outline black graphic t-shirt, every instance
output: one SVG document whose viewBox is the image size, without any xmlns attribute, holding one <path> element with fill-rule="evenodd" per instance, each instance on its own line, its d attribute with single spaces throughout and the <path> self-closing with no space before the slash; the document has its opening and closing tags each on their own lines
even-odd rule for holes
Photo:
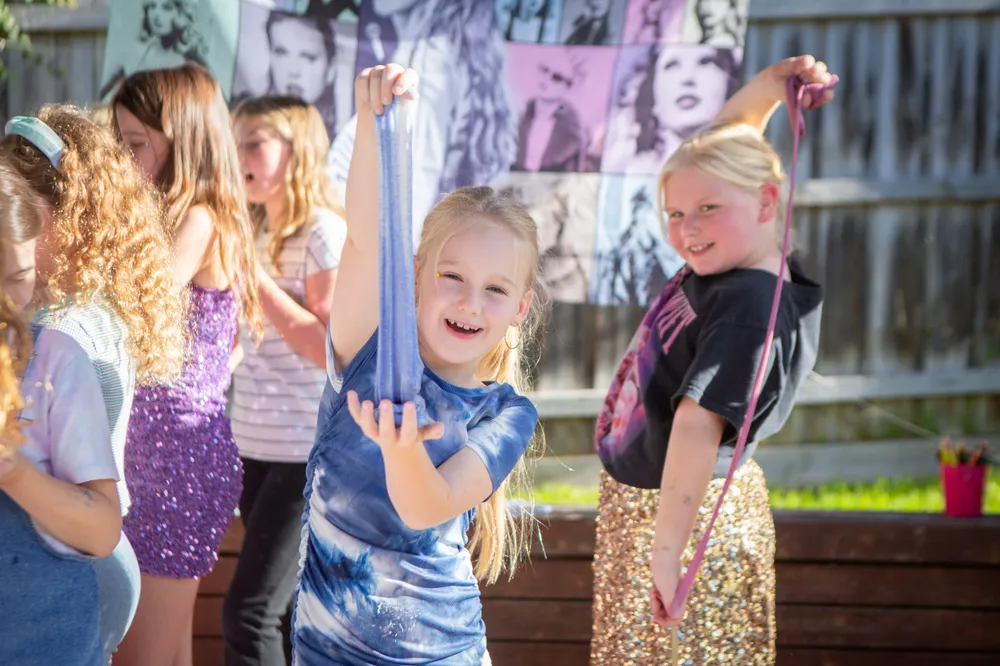
<svg viewBox="0 0 1000 666">
<path fill-rule="evenodd" d="M 699 276 L 685 266 L 665 287 L 650 306 L 626 352 L 596 423 L 596 450 L 607 472 L 620 483 L 641 488 L 659 488 L 674 414 L 684 395 L 703 407 L 726 418 L 726 424 L 714 472 L 715 478 L 724 477 L 730 464 L 763 352 L 777 276 L 759 269 L 737 269 L 717 275 Z M 802 273 L 796 261 L 789 260 L 790 280 L 784 284 L 765 378 L 740 464 L 751 458 L 759 440 L 774 434 L 783 426 L 793 406 L 797 389 L 816 362 L 823 294 L 820 286 Z"/>
</svg>

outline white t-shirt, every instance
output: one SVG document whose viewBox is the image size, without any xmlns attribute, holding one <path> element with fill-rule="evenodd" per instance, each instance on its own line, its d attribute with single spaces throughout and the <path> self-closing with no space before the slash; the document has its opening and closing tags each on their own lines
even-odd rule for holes
<svg viewBox="0 0 1000 666">
<path fill-rule="evenodd" d="M 33 357 L 28 365 L 21 389 L 25 404 L 19 419 L 28 422 L 23 429 L 25 443 L 20 449 L 21 454 L 39 470 L 56 478 L 74 484 L 106 479 L 118 481 L 120 477 L 112 450 L 110 428 L 106 415 L 100 382 L 87 354 L 73 338 L 61 332 L 43 329 L 38 334 Z M 77 551 L 55 539 L 35 522 L 36 531 L 59 552 L 72 553 Z"/>
<path fill-rule="evenodd" d="M 292 349 L 279 332 L 265 317 L 264 336 L 259 347 L 254 347 L 246 324 L 241 324 L 240 341 L 244 351 L 244 360 L 234 373 L 234 389 L 230 412 L 232 430 L 241 456 L 251 459 L 280 462 L 305 462 L 313 445 L 319 405 L 326 382 L 326 371 Z M 304 307 L 306 277 L 338 267 L 347 232 L 346 221 L 330 211 L 318 209 L 304 229 L 284 242 L 280 256 L 281 276 L 271 262 L 268 247 L 271 237 L 269 232 L 259 233 L 256 242 L 258 260 L 263 268 L 287 294 Z"/>
<path fill-rule="evenodd" d="M 107 303 L 85 303 L 71 306 L 51 313 L 41 312 L 36 319 L 48 329 L 62 332 L 76 341 L 89 359 L 99 381 L 107 421 L 110 428 L 112 448 L 118 474 L 117 488 L 123 516 L 127 514 L 130 504 L 130 497 L 126 487 L 124 469 L 124 453 L 135 388 L 136 363 L 128 353 L 126 345 L 127 330 L 115 311 Z"/>
</svg>

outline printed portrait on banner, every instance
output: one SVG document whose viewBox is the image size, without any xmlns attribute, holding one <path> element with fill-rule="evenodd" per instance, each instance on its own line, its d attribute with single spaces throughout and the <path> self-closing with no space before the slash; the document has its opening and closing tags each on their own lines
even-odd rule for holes
<svg viewBox="0 0 1000 666">
<path fill-rule="evenodd" d="M 517 115 L 505 76 L 505 42 L 501 33 L 494 2 L 490 0 L 372 0 L 362 3 L 358 34 L 357 71 L 379 63 L 396 62 L 414 68 L 421 76 L 416 128 L 414 178 L 421 185 L 414 188 L 414 218 L 416 228 L 435 202 L 444 194 L 462 186 L 487 183 L 510 167 L 516 152 Z"/>
<path fill-rule="evenodd" d="M 682 41 L 689 43 L 708 44 L 719 47 L 732 48 L 744 46 L 747 28 L 750 0 L 687 0 L 687 6 Z"/>
<path fill-rule="evenodd" d="M 269 9 L 262 1 L 243 2 L 240 18 L 239 40 L 233 84 L 232 105 L 236 105 L 243 99 L 265 95 L 288 95 L 298 97 L 318 108 L 331 139 L 354 114 L 353 86 L 357 48 L 357 9 L 351 0 L 311 3 L 302 8 L 302 13 Z"/>
<path fill-rule="evenodd" d="M 512 172 L 494 183 L 501 193 L 512 197 L 525 205 L 538 226 L 540 260 L 542 277 L 549 289 L 549 296 L 556 301 L 576 303 L 589 301 L 592 267 L 595 249 L 594 245 L 597 209 L 596 205 L 601 178 L 599 174 L 581 173 L 535 173 Z"/>
<path fill-rule="evenodd" d="M 112 92 L 115 85 L 136 71 L 176 67 L 189 61 L 199 63 L 213 72 L 228 99 L 235 61 L 240 3 L 229 0 L 112 0 L 109 12 L 108 38 L 105 49 L 100 96 L 105 100 Z"/>
<path fill-rule="evenodd" d="M 563 0 L 561 37 L 560 43 L 570 46 L 608 46 L 620 44 L 626 3 L 612 0 Z"/>
<path fill-rule="evenodd" d="M 652 44 L 680 42 L 686 14 L 686 0 L 628 0 L 622 44 Z"/>
<path fill-rule="evenodd" d="M 561 9 L 563 0 L 496 0 L 496 9 L 500 29 L 504 39 L 509 42 L 555 44 L 559 41 Z"/>
<path fill-rule="evenodd" d="M 607 117 L 605 102 L 611 87 L 616 49 L 604 47 L 566 47 L 509 43 L 507 47 L 506 64 L 518 115 L 517 153 L 511 167 L 518 171 L 566 172 L 596 172 L 600 167 L 604 129 Z"/>
<path fill-rule="evenodd" d="M 682 267 L 683 263 L 676 251 L 667 243 L 658 210 L 657 197 L 658 176 L 606 176 L 602 178 L 597 207 L 598 212 L 594 248 L 594 257 L 589 302 L 601 305 L 647 305 L 662 289 L 670 278 Z"/>
<path fill-rule="evenodd" d="M 197 61 L 212 70 L 233 107 L 246 98 L 269 94 L 294 95 L 318 107 L 333 142 L 327 164 L 333 179 L 346 180 L 356 129 L 354 77 L 366 67 L 393 61 L 416 69 L 421 79 L 415 126 L 413 216 L 416 236 L 428 211 L 445 194 L 464 185 L 490 184 L 527 205 L 538 223 L 544 276 L 556 301 L 609 305 L 645 305 L 680 267 L 680 259 L 665 240 L 656 204 L 656 177 L 668 157 L 688 137 L 711 121 L 739 85 L 750 0 L 112 0 L 102 95 L 133 71 Z"/>
<path fill-rule="evenodd" d="M 712 120 L 740 84 L 741 50 L 694 44 L 662 44 L 626 46 L 621 48 L 611 100 L 607 136 L 601 170 L 606 173 L 651 175 L 657 173 L 667 158 L 683 140 Z"/>
</svg>

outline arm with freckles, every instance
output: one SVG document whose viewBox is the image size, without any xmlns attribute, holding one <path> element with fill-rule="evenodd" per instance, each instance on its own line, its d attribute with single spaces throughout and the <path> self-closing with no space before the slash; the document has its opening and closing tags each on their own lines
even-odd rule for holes
<svg viewBox="0 0 1000 666">
<path fill-rule="evenodd" d="M 725 426 L 723 417 L 701 406 L 689 397 L 684 397 L 678 406 L 671 429 L 661 483 L 654 535 L 652 566 L 655 592 L 659 594 L 659 599 L 654 595 L 654 618 L 669 624 L 665 616 L 665 608 L 670 604 L 680 579 L 681 557 L 691 538 L 698 512 L 711 480 Z"/>
</svg>

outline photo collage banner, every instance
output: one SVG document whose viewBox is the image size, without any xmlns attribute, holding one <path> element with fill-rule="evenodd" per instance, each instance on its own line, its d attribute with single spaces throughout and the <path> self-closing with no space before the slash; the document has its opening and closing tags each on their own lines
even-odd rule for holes
<svg viewBox="0 0 1000 666">
<path fill-rule="evenodd" d="M 708 123 L 738 86 L 750 0 L 112 0 L 101 95 L 108 97 L 118 82 L 135 71 L 199 62 L 211 70 L 232 106 L 251 96 L 289 93 L 315 105 L 322 113 L 333 141 L 329 164 L 334 178 L 345 179 L 354 132 L 353 79 L 363 68 L 394 61 L 415 69 L 421 77 L 415 152 L 414 216 L 418 223 L 440 196 L 462 185 L 491 184 L 526 203 L 538 223 L 546 278 L 555 301 L 609 305 L 646 305 L 682 263 L 663 238 L 656 205 L 657 174 L 668 156 L 687 135 Z"/>
</svg>

